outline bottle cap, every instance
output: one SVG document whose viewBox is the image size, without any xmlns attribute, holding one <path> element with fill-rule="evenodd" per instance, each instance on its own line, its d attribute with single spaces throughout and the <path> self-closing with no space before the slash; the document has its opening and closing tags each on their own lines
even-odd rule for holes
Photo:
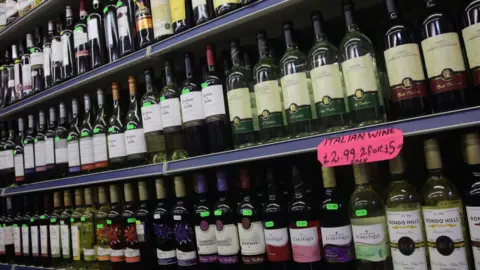
<svg viewBox="0 0 480 270">
<path fill-rule="evenodd" d="M 322 167 L 322 172 L 323 182 L 324 188 L 329 188 L 336 187 L 336 182 L 335 171 L 333 167 Z"/>
<path fill-rule="evenodd" d="M 442 168 L 442 164 L 438 142 L 434 139 L 429 139 L 424 141 L 425 158 L 426 160 L 427 169 L 430 170 L 438 169 Z"/>
<path fill-rule="evenodd" d="M 220 171 L 222 172 L 217 172 L 217 187 L 218 191 L 228 191 L 228 187 L 227 176 L 226 172 Z"/>
<path fill-rule="evenodd" d="M 158 200 L 163 199 L 166 197 L 165 184 L 164 180 L 161 178 L 157 179 L 155 181 L 156 194 Z"/>
</svg>

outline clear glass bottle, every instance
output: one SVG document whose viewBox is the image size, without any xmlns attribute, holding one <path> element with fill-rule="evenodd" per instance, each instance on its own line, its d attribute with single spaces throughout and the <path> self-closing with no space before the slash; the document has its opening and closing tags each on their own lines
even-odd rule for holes
<svg viewBox="0 0 480 270">
<path fill-rule="evenodd" d="M 140 107 L 137 101 L 136 92 L 136 81 L 133 76 L 129 76 L 128 80 L 129 88 L 129 94 L 130 98 L 129 107 L 125 121 L 125 142 L 128 165 L 142 165 L 146 163 L 147 157 L 147 149 L 143 126 L 142 120 L 142 116 L 140 111 Z"/>
<path fill-rule="evenodd" d="M 71 231 L 72 253 L 73 262 L 72 267 L 75 269 L 85 269 L 86 267 L 83 257 L 84 255 L 83 249 L 81 245 L 83 240 L 82 222 L 82 218 L 85 210 L 84 205 L 83 190 L 78 188 L 74 190 L 75 203 L 75 207 L 71 215 Z"/>
<path fill-rule="evenodd" d="M 96 170 L 103 170 L 107 169 L 109 165 L 108 158 L 108 143 L 107 139 L 108 129 L 108 119 L 106 111 L 105 97 L 103 89 L 98 88 L 97 91 L 97 103 L 98 107 L 96 120 L 93 125 L 93 156 Z"/>
<path fill-rule="evenodd" d="M 84 209 L 83 214 L 80 219 L 81 221 L 81 238 L 80 245 L 83 256 L 84 265 L 86 269 L 99 269 L 99 264 L 97 261 L 97 255 L 96 253 L 97 249 L 96 232 L 95 228 L 96 224 L 96 218 L 97 211 L 94 204 L 93 196 L 93 192 L 92 188 L 88 187 L 88 188 L 83 189 L 85 201 L 84 202 Z"/>
<path fill-rule="evenodd" d="M 80 159 L 81 169 L 82 173 L 87 173 L 95 169 L 94 153 L 93 132 L 93 123 L 95 118 L 93 110 L 93 106 L 91 102 L 90 94 L 84 94 L 84 108 L 83 121 L 80 127 L 80 136 L 79 140 L 80 154 Z"/>
</svg>

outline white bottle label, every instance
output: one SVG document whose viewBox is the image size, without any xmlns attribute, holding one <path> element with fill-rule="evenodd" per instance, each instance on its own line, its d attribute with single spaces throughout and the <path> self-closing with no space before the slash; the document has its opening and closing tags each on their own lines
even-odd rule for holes
<svg viewBox="0 0 480 270">
<path fill-rule="evenodd" d="M 445 69 L 450 69 L 455 72 L 464 71 L 465 67 L 461 46 L 457 32 L 452 32 L 439 35 L 428 38 L 422 41 L 421 44 L 424 56 L 428 78 L 432 78 L 441 75 Z"/>
<path fill-rule="evenodd" d="M 74 140 L 76 141 L 69 141 L 68 144 L 68 161 L 69 167 L 73 167 L 81 165 L 80 164 L 80 154 L 78 141 Z"/>
<path fill-rule="evenodd" d="M 262 117 L 264 121 L 268 121 L 271 115 L 283 115 L 282 94 L 279 84 L 277 80 L 271 80 L 267 81 L 258 83 L 254 85 L 255 96 L 257 111 L 258 116 Z M 274 119 L 271 123 L 265 123 L 264 125 L 267 127 L 282 125 L 281 120 Z"/>
<path fill-rule="evenodd" d="M 106 161 L 108 160 L 107 143 L 107 141 L 106 134 L 97 134 L 93 135 L 93 141 L 94 149 L 93 147 L 94 153 L 94 161 L 95 163 L 99 162 Z"/>
<path fill-rule="evenodd" d="M 164 129 L 165 128 L 173 127 L 177 126 L 181 126 L 182 124 L 181 114 L 180 107 L 180 102 L 178 98 L 170 98 L 162 101 L 161 102 L 161 117 Z"/>
<path fill-rule="evenodd" d="M 55 154 L 56 164 L 67 163 L 68 161 L 68 155 L 67 140 L 65 139 L 60 139 L 55 141 Z"/>
<path fill-rule="evenodd" d="M 91 137 L 84 137 L 80 138 L 80 160 L 82 165 L 90 164 L 94 163 L 94 159 L 93 142 L 93 138 Z"/>
<path fill-rule="evenodd" d="M 5 240 L 4 227 L 0 227 L 0 254 L 5 254 Z"/>
<path fill-rule="evenodd" d="M 221 231 L 216 225 L 216 236 L 217 242 L 218 254 L 223 256 L 234 255 L 238 253 L 240 249 L 239 237 L 236 225 L 232 224 L 223 225 Z"/>
<path fill-rule="evenodd" d="M 51 55 L 51 48 L 49 47 L 45 47 L 43 50 L 43 62 L 44 76 L 50 76 L 51 74 L 51 60 L 52 62 Z"/>
<path fill-rule="evenodd" d="M 289 228 L 290 236 L 292 247 L 294 261 L 299 263 L 320 261 L 321 258 L 318 227 L 314 226 L 315 227 L 303 228 Z"/>
<path fill-rule="evenodd" d="M 343 246 L 347 246 L 353 241 L 352 230 L 350 225 L 345 225 L 347 226 L 335 227 L 321 227 L 322 243 L 323 247 L 328 246 L 326 245 Z"/>
<path fill-rule="evenodd" d="M 80 259 L 80 234 L 78 226 L 74 225 L 72 225 L 71 228 L 72 247 L 72 252 L 74 259 L 75 260 Z"/>
<path fill-rule="evenodd" d="M 14 87 L 15 87 L 15 80 L 13 79 L 9 80 L 8 81 L 8 86 L 9 88 Z"/>
<path fill-rule="evenodd" d="M 27 226 L 24 227 L 23 224 L 21 230 L 22 240 L 23 252 L 24 256 L 26 253 L 27 255 L 30 254 L 29 248 L 30 246 L 29 227 Z"/>
<path fill-rule="evenodd" d="M 338 64 L 331 64 L 317 67 L 311 70 L 310 73 L 312 84 L 314 99 L 314 103 L 324 103 L 324 97 L 327 97 L 333 100 L 338 99 L 344 99 L 344 95 L 340 72 Z"/>
<path fill-rule="evenodd" d="M 47 256 L 48 254 L 48 238 L 47 240 L 48 234 L 48 226 L 46 225 L 41 225 L 40 228 L 40 246 L 41 244 L 40 251 L 42 256 Z"/>
<path fill-rule="evenodd" d="M 34 144 L 35 154 L 35 163 L 37 167 L 45 166 L 46 165 L 45 152 L 45 141 L 38 141 Z"/>
<path fill-rule="evenodd" d="M 15 254 L 17 255 L 21 255 L 22 246 L 21 239 L 21 232 L 20 227 L 15 227 L 13 228 L 14 242 L 14 246 Z"/>
<path fill-rule="evenodd" d="M 310 109 L 310 100 L 307 80 L 307 76 L 305 72 L 298 73 L 286 75 L 281 78 L 281 83 L 283 91 L 284 101 L 284 106 L 286 109 L 290 107 L 291 104 L 295 104 L 298 106 L 308 106 Z"/>
<path fill-rule="evenodd" d="M 194 91 L 187 93 L 183 94 L 180 96 L 182 112 L 183 119 L 183 123 L 186 123 L 192 121 L 204 120 L 205 118 L 203 104 L 203 99 L 202 92 L 198 91 Z"/>
<path fill-rule="evenodd" d="M 468 268 L 464 238 L 462 227 L 462 219 L 459 208 L 433 208 L 423 207 L 422 209 L 425 223 L 427 239 L 429 246 L 429 252 L 432 270 L 454 269 L 459 270 Z"/>
<path fill-rule="evenodd" d="M 209 224 L 205 221 L 201 221 L 204 222 L 199 226 L 195 226 L 195 233 L 197 246 L 199 255 L 205 255 L 216 254 L 217 252 L 217 247 L 215 229 L 215 225 L 213 224 L 207 225 Z"/>
<path fill-rule="evenodd" d="M 124 37 L 128 36 L 129 27 L 128 26 L 128 8 L 127 6 L 123 6 L 117 9 L 117 17 L 118 29 L 119 37 Z"/>
<path fill-rule="evenodd" d="M 43 52 L 35 52 L 30 55 L 31 64 L 32 66 L 37 65 L 43 65 L 44 61 L 44 59 Z"/>
<path fill-rule="evenodd" d="M 266 249 L 265 238 L 264 234 L 263 225 L 261 221 L 250 222 L 250 226 L 247 230 L 242 223 L 237 223 L 238 229 L 239 237 L 241 248 L 241 255 L 258 255 L 264 253 Z"/>
<path fill-rule="evenodd" d="M 97 39 L 99 38 L 98 27 L 98 23 L 96 18 L 90 18 L 92 19 L 88 20 L 87 27 L 88 35 L 88 39 L 90 40 Z"/>
<path fill-rule="evenodd" d="M 470 68 L 472 69 L 480 66 L 480 54 L 477 49 L 480 45 L 480 24 L 476 23 L 472 25 L 467 27 L 462 30 L 462 34 L 464 42 Z"/>
<path fill-rule="evenodd" d="M 55 155 L 54 138 L 52 137 L 50 138 L 46 138 L 45 141 L 45 157 L 46 163 L 47 165 L 51 164 L 55 164 Z"/>
<path fill-rule="evenodd" d="M 250 100 L 250 94 L 248 88 L 237 88 L 239 89 L 234 89 L 227 92 L 227 96 L 228 104 L 229 109 L 230 121 L 234 121 L 235 118 L 239 118 L 241 122 L 241 120 L 252 119 L 252 108 Z"/>
<path fill-rule="evenodd" d="M 364 92 L 376 92 L 377 90 L 376 78 L 375 69 L 373 65 L 373 57 L 369 54 L 363 56 L 347 60 L 342 63 L 342 68 L 344 76 L 346 92 L 348 96 L 355 96 L 358 89 L 362 90 Z"/>
<path fill-rule="evenodd" d="M 39 255 L 39 237 L 38 226 L 31 226 L 30 229 L 32 245 L 32 255 L 37 256 Z"/>
<path fill-rule="evenodd" d="M 421 81 L 425 80 L 425 77 L 421 57 L 419 46 L 417 43 L 413 43 L 409 44 L 405 44 L 393 47 L 389 49 L 384 52 L 385 59 L 388 75 L 390 88 L 398 85 L 402 85 L 404 79 L 409 78 L 414 81 Z"/>
<path fill-rule="evenodd" d="M 110 159 L 115 158 L 122 157 L 126 156 L 125 135 L 122 133 L 118 134 L 114 134 L 108 135 L 108 143 L 109 155 Z"/>
<path fill-rule="evenodd" d="M 29 64 L 24 64 L 26 65 L 22 65 L 22 77 L 23 89 L 27 92 L 31 92 L 32 90 L 32 86 L 31 65 Z"/>
<path fill-rule="evenodd" d="M 4 162 L 3 167 L 5 169 L 9 169 L 14 168 L 15 164 L 14 165 L 15 160 L 14 162 L 13 150 L 4 150 L 3 153 Z"/>
<path fill-rule="evenodd" d="M 146 147 L 146 142 L 143 128 L 139 128 L 141 129 L 137 129 L 129 130 L 125 131 L 125 142 L 126 154 L 129 155 L 143 153 L 147 152 Z"/>
<path fill-rule="evenodd" d="M 63 56 L 62 61 L 62 65 L 65 66 L 69 65 L 70 64 L 69 57 L 69 49 L 70 51 L 69 42 L 69 37 L 65 34 L 61 36 L 62 48 Z"/>
<path fill-rule="evenodd" d="M 467 212 L 467 216 L 469 227 L 471 243 L 474 259 L 475 269 L 480 269 L 480 207 L 475 207 L 467 206 L 466 208 Z"/>
<path fill-rule="evenodd" d="M 172 258 L 176 258 L 176 250 L 162 251 L 164 250 L 157 249 L 157 259 L 158 257 L 159 261 L 166 262 L 170 262 L 164 264 L 174 264 L 177 262 L 174 260 L 172 260 Z"/>
<path fill-rule="evenodd" d="M 217 115 L 224 115 L 226 114 L 224 98 L 223 87 L 222 85 L 212 85 L 202 89 L 203 102 L 204 114 L 206 118 Z"/>
<path fill-rule="evenodd" d="M 427 270 L 426 251 L 426 244 L 423 235 L 423 224 L 420 210 L 406 211 L 391 211 L 387 208 L 387 221 L 393 262 L 395 270 Z"/>
<path fill-rule="evenodd" d="M 60 233 L 60 226 L 58 225 L 50 225 L 49 227 L 50 233 L 50 237 L 51 251 L 52 257 L 58 257 L 61 255 L 61 251 L 60 240 L 61 242 Z"/>
<path fill-rule="evenodd" d="M 171 20 L 170 7 L 169 0 L 151 0 L 151 12 L 153 21 L 154 33 L 154 37 L 159 37 L 173 34 L 172 19 Z"/>
<path fill-rule="evenodd" d="M 14 244 L 13 226 L 6 226 L 8 227 L 3 227 L 4 231 L 4 239 L 5 245 L 9 245 Z"/>
<path fill-rule="evenodd" d="M 196 251 L 191 251 L 185 252 L 178 249 L 176 249 L 177 263 L 180 266 L 185 266 L 194 265 L 197 263 L 196 256 Z"/>
<path fill-rule="evenodd" d="M 24 155 L 25 169 L 33 169 L 35 168 L 34 151 L 33 144 L 26 144 L 28 145 L 24 145 Z"/>
<path fill-rule="evenodd" d="M 368 261 L 377 262 L 386 260 L 389 254 L 388 239 L 385 222 L 380 224 L 364 225 L 352 225 L 352 228 L 357 259 L 363 259 Z M 379 220 L 378 216 L 371 219 L 377 221 Z M 385 217 L 382 215 L 382 221 L 385 221 Z"/>
<path fill-rule="evenodd" d="M 87 33 L 83 32 L 74 31 L 73 36 L 74 34 L 74 44 L 75 48 L 77 48 L 81 45 L 86 44 L 88 42 L 88 38 Z"/>
<path fill-rule="evenodd" d="M 51 50 L 56 53 L 51 54 L 51 58 L 52 62 L 61 62 L 63 59 L 63 51 L 62 42 L 56 39 L 53 39 L 51 43 Z"/>
<path fill-rule="evenodd" d="M 70 251 L 70 233 L 69 226 L 67 225 L 60 225 L 61 238 L 61 242 L 62 254 L 65 259 L 65 257 L 69 258 L 71 256 Z"/>
<path fill-rule="evenodd" d="M 206 0 L 192 0 L 192 9 L 194 9 L 199 6 L 203 5 L 207 5 Z"/>
<path fill-rule="evenodd" d="M 161 105 L 159 104 L 152 104 L 148 106 L 144 104 L 141 109 L 143 124 L 144 132 L 146 133 L 154 131 L 159 131 L 163 130 L 162 120 L 161 109 Z"/>
</svg>

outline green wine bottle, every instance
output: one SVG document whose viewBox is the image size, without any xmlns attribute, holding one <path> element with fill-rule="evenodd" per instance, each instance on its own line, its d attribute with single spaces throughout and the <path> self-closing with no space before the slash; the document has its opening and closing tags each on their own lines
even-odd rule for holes
<svg viewBox="0 0 480 270">
<path fill-rule="evenodd" d="M 57 191 L 58 192 L 54 192 L 53 198 L 54 204 L 54 209 L 50 216 L 49 234 L 50 240 L 49 238 L 50 243 L 52 262 L 52 267 L 56 268 L 60 268 L 62 263 L 61 239 L 60 230 L 60 220 L 61 214 L 63 210 L 62 207 L 61 192 Z"/>
<path fill-rule="evenodd" d="M 466 229 L 464 207 L 461 197 L 454 184 L 445 177 L 442 172 L 442 164 L 438 142 L 434 139 L 429 139 L 424 142 L 424 148 L 427 168 L 429 176 L 422 189 L 422 211 L 424 219 L 429 250 L 430 263 L 434 268 L 441 269 L 469 269 L 469 262 L 470 251 Z"/>
<path fill-rule="evenodd" d="M 386 219 L 384 205 L 379 195 L 370 186 L 366 164 L 353 165 L 355 180 L 355 189 L 350 198 L 349 216 L 351 220 L 357 263 L 359 269 L 372 269 L 383 270 L 392 269 L 392 265 L 389 251 Z"/>
<path fill-rule="evenodd" d="M 85 265 L 83 261 L 83 251 L 81 247 L 82 238 L 82 234 L 81 217 L 83 216 L 84 210 L 83 194 L 82 189 L 75 189 L 75 208 L 71 215 L 70 221 L 71 223 L 72 254 L 73 260 L 73 268 L 78 269 L 86 269 Z"/>
<path fill-rule="evenodd" d="M 60 216 L 60 233 L 62 256 L 63 260 L 62 261 L 62 268 L 68 268 L 72 267 L 72 250 L 71 227 L 71 217 L 73 210 L 71 194 L 70 190 L 64 190 L 63 194 L 64 196 L 64 207 L 65 207 Z"/>
<path fill-rule="evenodd" d="M 98 187 L 98 198 L 99 208 L 95 215 L 96 238 L 97 248 L 97 258 L 100 270 L 111 270 L 110 257 L 111 251 L 108 236 L 107 220 L 107 216 L 110 210 L 110 205 L 108 200 L 107 189 L 103 186 Z"/>
<path fill-rule="evenodd" d="M 81 232 L 82 232 L 80 245 L 83 253 L 84 266 L 88 269 L 99 269 L 99 265 L 96 260 L 96 244 L 95 217 L 97 212 L 93 203 L 92 188 L 84 188 L 85 206 L 83 214 L 81 218 Z"/>
</svg>

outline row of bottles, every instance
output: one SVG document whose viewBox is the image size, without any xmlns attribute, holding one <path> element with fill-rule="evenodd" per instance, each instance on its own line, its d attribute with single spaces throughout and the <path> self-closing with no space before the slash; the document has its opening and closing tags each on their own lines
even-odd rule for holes
<svg viewBox="0 0 480 270">
<path fill-rule="evenodd" d="M 0 15 L 0 31 L 8 25 L 13 24 L 18 18 L 23 16 L 31 10 L 36 7 L 41 3 L 47 0 L 6 0 L 1 2 L 0 3 L 0 9 L 2 12 Z"/>
</svg>

